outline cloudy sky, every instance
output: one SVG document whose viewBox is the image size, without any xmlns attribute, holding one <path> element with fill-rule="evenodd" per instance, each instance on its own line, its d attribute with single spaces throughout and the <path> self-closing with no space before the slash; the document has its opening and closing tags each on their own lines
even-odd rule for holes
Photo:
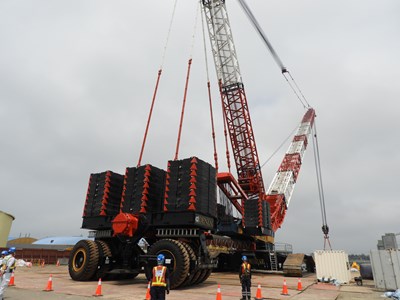
<svg viewBox="0 0 400 300">
<path fill-rule="evenodd" d="M 157 72 L 161 64 L 174 0 L 130 1 L 2 0 L 0 4 L 0 171 L 1 196 L 0 209 L 15 216 L 11 231 L 12 236 L 28 235 L 38 238 L 49 236 L 87 234 L 80 227 L 89 174 L 106 170 L 124 173 L 125 167 L 136 166 Z M 398 187 L 396 183 L 399 177 L 400 86 L 397 81 L 400 77 L 400 4 L 397 0 L 321 1 L 312 0 L 286 1 L 246 0 L 283 61 L 316 111 L 321 162 L 330 239 L 334 249 L 343 249 L 350 253 L 366 253 L 376 247 L 377 240 L 386 232 L 400 232 Z M 179 158 L 195 155 L 213 163 L 206 86 L 206 73 L 200 18 L 194 35 L 197 1 L 178 1 L 163 67 L 163 73 L 143 161 L 164 169 L 174 155 L 188 58 L 194 57 Z M 301 120 L 304 110 L 285 81 L 275 63 L 236 1 L 226 0 L 261 162 L 266 161 Z M 321 218 L 312 148 L 309 147 L 284 224 L 276 235 L 276 241 L 292 244 L 295 252 L 308 252 L 323 248 Z M 211 56 L 208 52 L 210 74 L 212 83 L 221 170 L 225 169 L 220 108 Z M 265 185 L 269 184 L 288 146 L 287 143 L 263 169 Z"/>
</svg>

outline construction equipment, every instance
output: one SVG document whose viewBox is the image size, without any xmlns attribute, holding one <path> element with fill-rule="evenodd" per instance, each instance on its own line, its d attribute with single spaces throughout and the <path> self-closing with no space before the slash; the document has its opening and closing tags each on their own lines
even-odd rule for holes
<svg viewBox="0 0 400 300">
<path fill-rule="evenodd" d="M 91 174 L 84 208 L 82 228 L 91 229 L 94 240 L 82 240 L 73 247 L 69 262 L 69 271 L 72 279 L 81 281 L 111 278 L 134 278 L 141 272 L 148 273 L 155 264 L 157 254 L 165 254 L 165 264 L 170 270 L 171 289 L 201 283 L 207 279 L 214 268 L 225 270 L 239 265 L 242 254 L 247 256 L 254 268 L 277 269 L 277 259 L 274 247 L 274 233 L 282 224 L 295 185 L 314 121 L 315 113 L 312 108 L 308 109 L 286 154 L 269 188 L 265 189 L 245 92 L 224 0 L 201 0 L 211 43 L 223 105 L 224 119 L 228 131 L 237 173 L 237 179 L 230 171 L 218 173 L 215 167 L 197 157 L 168 161 L 166 170 L 147 164 L 126 168 L 125 176 L 109 171 L 96 174 Z M 227 212 L 227 204 L 217 200 L 218 196 L 229 201 L 240 216 L 235 218 Z M 143 241 L 150 246 L 146 253 L 138 243 Z"/>
</svg>

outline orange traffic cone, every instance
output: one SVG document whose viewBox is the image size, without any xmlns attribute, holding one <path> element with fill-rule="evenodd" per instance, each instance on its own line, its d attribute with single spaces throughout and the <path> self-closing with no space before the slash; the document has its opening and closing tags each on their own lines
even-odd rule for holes
<svg viewBox="0 0 400 300">
<path fill-rule="evenodd" d="M 101 283 L 102 285 L 101 281 L 101 277 L 98 282 L 98 284 L 94 295 L 92 296 L 103 296 L 102 294 L 101 287 Z"/>
<path fill-rule="evenodd" d="M 221 293 L 220 284 L 218 284 L 217 295 L 216 296 L 216 300 L 222 300 L 222 297 Z"/>
<path fill-rule="evenodd" d="M 260 300 L 265 299 L 262 297 L 261 286 L 259 283 L 258 286 L 256 294 L 255 300 Z"/>
<path fill-rule="evenodd" d="M 48 292 L 50 291 L 53 291 L 52 286 L 52 275 L 49 276 L 51 277 L 49 277 L 46 289 L 42 290 Z"/>
<path fill-rule="evenodd" d="M 286 285 L 286 280 L 284 279 L 283 287 L 281 295 L 289 295 L 288 292 L 287 283 Z"/>
<path fill-rule="evenodd" d="M 60 261 L 58 259 L 56 265 L 58 268 L 60 265 Z"/>
<path fill-rule="evenodd" d="M 8 286 L 15 286 L 14 272 L 12 272 L 10 280 L 8 284 Z"/>
<path fill-rule="evenodd" d="M 302 287 L 301 279 L 299 277 L 298 281 L 297 288 L 298 291 L 302 291 L 303 288 Z"/>
<path fill-rule="evenodd" d="M 151 299 L 150 290 L 150 280 L 148 283 L 147 290 L 145 298 L 145 300 L 150 300 Z"/>
</svg>

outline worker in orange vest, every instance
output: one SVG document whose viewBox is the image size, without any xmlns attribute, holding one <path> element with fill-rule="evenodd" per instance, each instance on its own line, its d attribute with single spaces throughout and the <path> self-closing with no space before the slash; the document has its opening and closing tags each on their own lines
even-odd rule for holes
<svg viewBox="0 0 400 300">
<path fill-rule="evenodd" d="M 239 276 L 242 287 L 242 300 L 250 300 L 251 298 L 251 290 L 250 292 L 251 284 L 251 267 L 250 262 L 249 264 L 246 256 L 242 256 L 242 260 L 243 262 L 240 267 Z"/>
<path fill-rule="evenodd" d="M 162 253 L 157 256 L 157 266 L 154 267 L 152 271 L 151 278 L 150 283 L 151 281 L 151 286 L 150 290 L 151 300 L 165 300 L 165 293 L 169 294 L 170 286 L 169 277 L 169 273 L 168 268 L 164 266 L 165 257 Z"/>
</svg>

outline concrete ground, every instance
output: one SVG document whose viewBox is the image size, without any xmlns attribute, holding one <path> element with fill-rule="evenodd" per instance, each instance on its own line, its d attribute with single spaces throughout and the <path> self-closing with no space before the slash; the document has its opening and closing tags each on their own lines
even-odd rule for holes
<svg viewBox="0 0 400 300">
<path fill-rule="evenodd" d="M 301 279 L 303 290 L 297 291 L 298 278 L 289 278 L 279 274 L 261 274 L 255 273 L 252 280 L 252 297 L 256 294 L 258 284 L 261 285 L 262 298 L 267 299 L 319 300 L 382 299 L 383 292 L 375 290 L 372 281 L 364 281 L 364 286 L 358 286 L 352 283 L 338 287 L 328 284 L 316 283 L 315 274 L 309 274 Z M 70 279 L 67 266 L 56 267 L 48 265 L 42 268 L 38 267 L 27 268 L 21 267 L 16 270 L 15 277 L 15 286 L 8 288 L 5 293 L 5 300 L 50 299 L 69 299 L 74 300 L 92 298 L 97 288 L 97 282 L 77 282 Z M 213 273 L 205 283 L 195 286 L 171 291 L 167 298 L 168 300 L 189 299 L 187 300 L 216 299 L 218 285 L 220 285 L 222 298 L 224 300 L 241 299 L 241 288 L 237 274 L 229 273 Z M 133 280 L 113 281 L 103 281 L 101 287 L 102 299 L 145 299 L 147 284 L 144 275 L 140 275 Z M 52 285 L 53 291 L 45 292 L 50 274 L 52 274 Z M 281 295 L 284 280 L 286 280 L 289 295 Z"/>
</svg>

